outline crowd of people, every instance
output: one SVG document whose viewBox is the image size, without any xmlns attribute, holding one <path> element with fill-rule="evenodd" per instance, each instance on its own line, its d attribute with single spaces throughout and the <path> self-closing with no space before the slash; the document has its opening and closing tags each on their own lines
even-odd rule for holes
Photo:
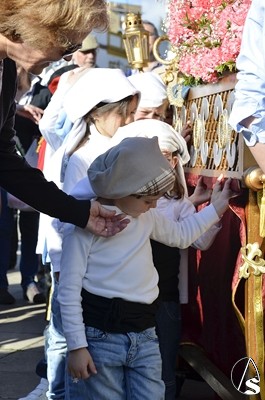
<svg viewBox="0 0 265 400">
<path fill-rule="evenodd" d="M 193 135 L 189 120 L 180 133 L 174 129 L 165 84 L 156 70 L 157 61 L 151 56 L 149 66 L 143 73 L 134 73 L 127 77 L 121 69 L 99 68 L 96 59 L 98 43 L 90 31 L 106 29 L 108 22 L 106 2 L 102 0 L 37 1 L 33 4 L 20 0 L 0 4 L 0 99 L 1 103 L 0 130 L 0 179 L 1 201 L 0 230 L 0 304 L 11 305 L 17 300 L 9 293 L 7 274 L 17 249 L 19 232 L 21 247 L 20 265 L 22 296 L 32 303 L 47 303 L 50 315 L 46 330 L 41 371 L 41 387 L 20 400 L 49 399 L 142 399 L 173 400 L 177 397 L 176 366 L 181 335 L 181 303 L 187 302 L 188 250 L 190 246 L 204 251 L 209 248 L 222 228 L 222 218 L 229 206 L 229 200 L 239 194 L 233 190 L 230 179 L 218 178 L 213 187 L 207 187 L 201 177 L 192 195 L 188 191 L 183 168 L 190 158 L 187 143 Z M 235 111 L 231 114 L 231 122 L 244 136 L 263 171 L 263 130 L 262 88 L 264 73 L 260 65 L 258 96 L 253 89 L 252 80 L 257 79 L 251 67 L 253 47 L 249 46 L 250 34 L 256 29 L 259 38 L 260 16 L 258 0 L 254 0 L 246 23 L 241 55 L 238 60 L 239 80 L 236 89 Z M 38 76 L 49 63 L 63 58 L 67 63 L 50 75 L 46 85 L 42 85 Z M 39 283 L 37 277 L 40 265 L 49 267 L 51 280 L 50 297 Z M 38 148 L 38 168 L 31 167 L 26 155 L 34 142 Z M 153 24 L 146 20 L 143 24 L 150 33 L 150 54 L 158 32 Z M 247 96 L 252 99 L 253 108 L 246 112 Z M 18 199 L 23 205 L 10 205 L 12 196 Z M 207 205 L 198 212 L 197 205 Z"/>
</svg>

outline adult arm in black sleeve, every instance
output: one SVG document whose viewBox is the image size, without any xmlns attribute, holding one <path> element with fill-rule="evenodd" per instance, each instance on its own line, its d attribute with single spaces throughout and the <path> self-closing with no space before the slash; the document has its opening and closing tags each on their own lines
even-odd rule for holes
<svg viewBox="0 0 265 400">
<path fill-rule="evenodd" d="M 91 204 L 89 200 L 78 200 L 66 194 L 62 191 L 52 182 L 46 181 L 41 171 L 37 169 L 30 167 L 25 160 L 16 153 L 15 144 L 13 137 L 15 133 L 13 128 L 14 124 L 15 106 L 14 98 L 16 91 L 16 67 L 14 62 L 5 58 L 2 82 L 2 89 L 0 99 L 0 186 L 37 210 L 44 213 L 57 218 L 64 222 L 69 222 L 81 227 L 85 227 L 88 221 Z"/>
</svg>

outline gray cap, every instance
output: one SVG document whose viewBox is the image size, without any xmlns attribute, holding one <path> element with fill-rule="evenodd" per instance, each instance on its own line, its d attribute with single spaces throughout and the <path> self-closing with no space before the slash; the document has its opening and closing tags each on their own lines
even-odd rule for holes
<svg viewBox="0 0 265 400">
<path fill-rule="evenodd" d="M 150 138 L 138 137 L 127 138 L 98 157 L 93 161 L 88 170 L 88 177 L 92 188 L 97 196 L 109 199 L 113 199 L 125 197 L 133 194 L 146 195 L 156 195 L 167 191 L 172 188 L 175 180 L 175 175 L 170 164 L 160 151 L 157 137 Z"/>
</svg>

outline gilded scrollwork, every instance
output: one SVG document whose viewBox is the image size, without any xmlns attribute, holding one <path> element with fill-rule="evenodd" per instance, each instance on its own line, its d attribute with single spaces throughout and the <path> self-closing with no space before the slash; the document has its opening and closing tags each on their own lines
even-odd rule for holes
<svg viewBox="0 0 265 400">
<path fill-rule="evenodd" d="M 229 167 L 233 167 L 236 157 L 236 147 L 232 140 L 232 129 L 228 123 L 229 117 L 229 113 L 228 109 L 223 109 L 223 102 L 221 96 L 217 95 L 215 100 L 214 109 L 214 119 L 218 120 L 217 127 L 217 133 L 216 131 L 217 139 L 213 146 L 214 161 L 216 168 L 221 164 L 223 157 L 226 157 Z M 227 103 L 230 104 L 230 99 Z"/>
<path fill-rule="evenodd" d="M 178 132 L 181 132 L 186 122 L 186 107 L 183 105 L 181 108 L 181 109 L 174 107 L 174 116 L 173 125 L 174 129 Z"/>
<path fill-rule="evenodd" d="M 199 154 L 203 165 L 206 165 L 209 149 L 208 144 L 206 140 L 205 121 L 209 115 L 209 105 L 207 99 L 203 100 L 199 114 L 196 103 L 193 103 L 190 110 L 190 119 L 193 125 L 193 136 L 192 134 L 193 141 L 190 150 L 191 164 L 193 168 L 196 164 L 199 156 Z"/>
<path fill-rule="evenodd" d="M 265 261 L 262 257 L 262 252 L 257 242 L 253 243 L 254 244 L 249 243 L 245 246 L 241 248 L 241 254 L 243 262 L 242 266 L 239 269 L 239 278 L 243 278 L 247 279 L 250 275 L 251 273 L 251 269 L 253 270 L 253 274 L 257 276 L 261 275 L 261 274 L 265 273 Z"/>
</svg>

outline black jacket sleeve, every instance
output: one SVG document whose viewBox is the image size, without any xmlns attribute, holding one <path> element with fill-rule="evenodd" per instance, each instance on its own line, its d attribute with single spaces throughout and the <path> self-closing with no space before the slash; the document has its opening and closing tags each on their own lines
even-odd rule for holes
<svg viewBox="0 0 265 400">
<path fill-rule="evenodd" d="M 16 91 L 16 68 L 15 63 L 11 60 L 5 58 L 2 79 L 2 88 L 0 98 L 0 186 L 37 210 L 53 217 L 59 218 L 61 221 L 71 223 L 81 227 L 85 227 L 89 218 L 90 204 L 90 200 L 78 200 L 66 194 L 62 191 L 52 182 L 47 181 L 40 170 L 30 167 L 25 160 L 25 159 L 16 154 L 14 136 L 14 126 L 15 104 L 14 100 Z"/>
</svg>

